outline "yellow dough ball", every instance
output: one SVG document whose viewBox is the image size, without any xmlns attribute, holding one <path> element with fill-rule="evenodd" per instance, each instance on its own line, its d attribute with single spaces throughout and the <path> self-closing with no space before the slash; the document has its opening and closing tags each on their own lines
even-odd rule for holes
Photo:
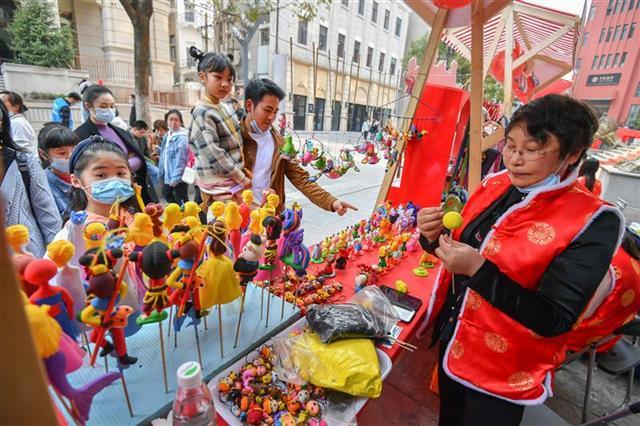
<svg viewBox="0 0 640 426">
<path fill-rule="evenodd" d="M 444 215 L 442 220 L 444 227 L 450 230 L 454 230 L 460 227 L 463 223 L 463 219 L 460 213 L 454 211 L 450 211 Z"/>
</svg>

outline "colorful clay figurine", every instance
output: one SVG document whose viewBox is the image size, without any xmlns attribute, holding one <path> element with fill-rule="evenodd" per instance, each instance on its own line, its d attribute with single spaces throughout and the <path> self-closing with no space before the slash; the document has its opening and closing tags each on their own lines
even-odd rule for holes
<svg viewBox="0 0 640 426">
<path fill-rule="evenodd" d="M 162 204 L 155 203 L 151 203 L 145 206 L 144 212 L 151 218 L 153 226 L 153 237 L 160 238 L 163 234 L 162 224 L 161 217 L 164 212 L 164 208 Z"/>
<path fill-rule="evenodd" d="M 325 267 L 317 274 L 321 277 L 326 278 L 332 278 L 336 276 L 336 274 L 333 266 L 335 261 L 335 257 L 332 253 L 327 256 Z"/>
<path fill-rule="evenodd" d="M 270 270 L 275 269 L 275 265 L 278 254 L 277 242 L 281 235 L 282 231 L 282 222 L 280 218 L 273 216 L 268 216 L 261 222 L 266 232 L 267 240 L 264 257 L 265 257 L 264 265 L 260 268 Z"/>
<path fill-rule="evenodd" d="M 107 227 L 103 223 L 99 222 L 90 222 L 85 225 L 83 236 L 85 242 L 85 246 L 86 250 L 88 250 L 100 247 L 102 243 L 102 239 L 106 236 L 108 232 Z"/>
<path fill-rule="evenodd" d="M 172 272 L 174 259 L 178 258 L 180 253 L 178 250 L 171 250 L 163 241 L 154 241 L 145 247 L 139 252 L 134 252 L 129 255 L 129 259 L 137 264 L 148 278 L 148 286 L 143 301 L 142 310 L 143 314 L 136 320 L 140 325 L 163 320 L 168 315 L 163 311 L 168 305 L 169 299 L 167 293 L 166 277 Z"/>
<path fill-rule="evenodd" d="M 80 320 L 84 323 L 94 327 L 89 338 L 98 347 L 102 349 L 100 355 L 105 357 L 115 349 L 120 365 L 124 367 L 135 363 L 138 358 L 127 355 L 127 350 L 124 329 L 127 325 L 128 317 L 133 313 L 133 309 L 126 305 L 116 306 L 127 293 L 127 284 L 122 280 L 126 269 L 126 260 L 121 269 L 117 280 L 111 269 L 119 258 L 123 256 L 122 250 L 113 250 L 99 251 L 95 250 L 89 251 L 79 258 L 80 264 L 86 267 L 89 276 L 87 296 L 93 297 L 80 314 Z M 113 342 L 109 342 L 103 335 L 108 331 L 111 335 Z M 93 355 L 91 365 L 95 359 L 95 355 Z"/>
<path fill-rule="evenodd" d="M 199 220 L 200 220 L 199 215 L 201 211 L 200 207 L 196 202 L 192 201 L 188 201 L 186 202 L 185 202 L 182 209 L 183 213 L 182 215 L 183 219 L 186 217 L 193 217 Z"/>
<path fill-rule="evenodd" d="M 26 303 L 25 310 L 37 353 L 42 359 L 51 386 L 61 395 L 68 399 L 71 406 L 71 413 L 81 425 L 88 421 L 93 398 L 103 389 L 121 377 L 119 372 L 111 372 L 102 374 L 82 387 L 76 388 L 69 383 L 67 376 L 69 369 L 69 361 L 65 354 L 62 329 L 58 323 L 52 319 L 49 313 L 51 306 L 37 306 Z M 68 342 L 73 346 L 73 342 Z"/>
<path fill-rule="evenodd" d="M 322 250 L 322 246 L 319 242 L 313 246 L 313 250 L 311 256 L 311 262 L 315 264 L 319 264 L 323 262 Z"/>
<path fill-rule="evenodd" d="M 189 234 L 185 234 L 177 240 L 175 247 L 179 253 L 179 257 L 176 267 L 167 279 L 167 285 L 174 289 L 169 298 L 170 304 L 177 306 L 177 311 L 174 317 L 173 326 L 175 331 L 179 331 L 185 319 L 185 315 L 190 316 L 195 324 L 199 324 L 199 319 L 203 314 L 200 303 L 200 290 L 201 280 L 196 276 L 195 271 L 201 259 L 202 254 L 198 242 Z"/>
<path fill-rule="evenodd" d="M 86 293 L 80 269 L 74 266 L 69 263 L 75 253 L 75 248 L 72 242 L 65 240 L 57 240 L 47 246 L 47 255 L 59 268 L 57 273 L 56 280 L 58 286 L 66 290 L 69 294 L 73 302 L 74 311 L 72 313 L 72 317 L 75 327 L 79 332 L 88 331 L 88 327 L 77 320 L 78 314 L 84 309 L 86 302 Z"/>
<path fill-rule="evenodd" d="M 233 250 L 233 259 L 236 260 L 240 253 L 241 245 L 240 247 L 241 239 L 241 227 L 243 219 L 238 206 L 234 201 L 228 201 L 225 207 L 224 219 L 228 232 L 228 238 Z"/>
<path fill-rule="evenodd" d="M 245 232 L 249 225 L 251 210 L 251 208 L 254 202 L 254 195 L 252 190 L 248 189 L 243 191 L 241 196 L 243 201 L 239 207 L 239 211 L 242 218 L 241 227 L 241 232 Z"/>
<path fill-rule="evenodd" d="M 18 276 L 20 283 L 21 289 L 28 297 L 32 295 L 38 288 L 37 286 L 33 285 L 25 280 L 24 275 L 24 271 L 29 264 L 35 259 L 31 254 L 27 253 L 16 253 L 18 254 L 13 254 L 11 260 L 14 270 Z"/>
<path fill-rule="evenodd" d="M 259 266 L 259 262 L 264 252 L 264 246 L 261 237 L 254 234 L 248 242 L 244 246 L 234 265 L 234 269 L 240 277 L 240 281 L 241 285 L 245 286 L 254 279 L 257 274 Z"/>
<path fill-rule="evenodd" d="M 57 275 L 58 271 L 57 265 L 51 259 L 36 259 L 28 264 L 24 272 L 24 279 L 31 284 L 39 287 L 29 298 L 30 302 L 39 305 L 48 305 L 51 307 L 50 314 L 60 325 L 63 331 L 71 338 L 75 341 L 78 336 L 78 332 L 73 321 L 74 305 L 73 300 L 67 290 L 63 288 L 50 285 L 49 281 Z"/>
<path fill-rule="evenodd" d="M 287 157 L 291 160 L 295 160 L 297 153 L 298 155 L 298 150 L 295 148 L 291 134 L 288 134 L 284 136 L 284 143 L 280 149 L 281 154 L 282 154 Z"/>
<path fill-rule="evenodd" d="M 310 254 L 308 248 L 303 244 L 304 234 L 304 229 L 298 229 L 298 230 L 291 232 L 286 235 L 283 243 L 281 260 L 286 264 L 292 267 L 298 277 L 306 276 L 306 271 L 310 261 Z"/>
</svg>

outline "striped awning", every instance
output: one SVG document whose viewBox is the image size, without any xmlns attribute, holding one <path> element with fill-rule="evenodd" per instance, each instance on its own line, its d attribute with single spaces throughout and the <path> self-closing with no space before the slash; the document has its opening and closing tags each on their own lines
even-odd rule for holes
<svg viewBox="0 0 640 426">
<path fill-rule="evenodd" d="M 579 30 L 579 17 L 574 15 L 518 0 L 513 2 L 513 24 L 514 43 L 519 45 L 524 56 L 528 51 L 544 45 L 544 48 L 535 53 L 538 58 L 556 61 L 572 66 L 573 64 L 575 48 Z M 444 41 L 467 59 L 471 59 L 470 51 L 471 45 L 471 25 L 445 30 Z M 504 27 L 503 19 L 509 8 L 507 8 L 490 18 L 484 25 L 484 49 L 485 59 L 489 55 L 496 36 L 496 31 L 500 26 Z M 500 34 L 495 53 L 504 50 L 506 31 L 502 30 Z"/>
</svg>

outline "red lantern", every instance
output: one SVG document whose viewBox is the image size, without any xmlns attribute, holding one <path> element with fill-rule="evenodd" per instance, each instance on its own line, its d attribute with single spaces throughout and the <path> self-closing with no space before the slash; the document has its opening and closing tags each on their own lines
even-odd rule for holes
<svg viewBox="0 0 640 426">
<path fill-rule="evenodd" d="M 446 9 L 456 9 L 464 7 L 470 4 L 472 0 L 432 0 L 433 3 L 436 7 Z"/>
<path fill-rule="evenodd" d="M 489 70 L 494 79 L 500 83 L 504 83 L 505 57 L 505 51 L 503 50 L 496 54 L 492 62 Z M 520 45 L 516 42 L 512 52 L 512 60 L 514 61 L 522 55 Z M 512 74 L 514 79 L 520 76 L 526 68 L 526 64 L 523 64 L 518 67 L 514 69 Z"/>
</svg>

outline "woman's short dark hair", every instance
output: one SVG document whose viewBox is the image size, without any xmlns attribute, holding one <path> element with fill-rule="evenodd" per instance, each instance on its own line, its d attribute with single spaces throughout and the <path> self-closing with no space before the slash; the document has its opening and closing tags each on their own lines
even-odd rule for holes
<svg viewBox="0 0 640 426">
<path fill-rule="evenodd" d="M 544 146 L 549 141 L 549 135 L 555 136 L 560 144 L 560 154 L 561 158 L 580 152 L 584 155 L 592 143 L 593 137 L 598 127 L 598 121 L 592 109 L 584 103 L 565 95 L 550 94 L 534 100 L 520 107 L 514 114 L 506 129 L 507 136 L 515 126 L 521 126 L 526 134 Z"/>
<path fill-rule="evenodd" d="M 28 110 L 24 103 L 23 99 L 21 95 L 15 92 L 11 91 L 0 91 L 0 95 L 5 95 L 10 103 L 14 106 L 18 108 L 18 113 L 22 114 Z"/>
<path fill-rule="evenodd" d="M 274 95 L 280 100 L 284 99 L 286 93 L 274 82 L 267 78 L 253 78 L 247 85 L 245 89 L 245 101 L 250 100 L 256 105 L 267 95 Z"/>
<path fill-rule="evenodd" d="M 210 52 L 205 53 L 194 46 L 190 46 L 189 52 L 192 57 L 198 61 L 197 71 L 205 73 L 214 72 L 224 72 L 224 70 L 228 69 L 234 81 L 236 76 L 235 69 L 232 63 L 233 56 Z"/>
<path fill-rule="evenodd" d="M 50 149 L 77 145 L 78 141 L 78 137 L 66 126 L 59 123 L 48 123 L 38 132 L 38 147 L 45 152 Z"/>
<path fill-rule="evenodd" d="M 113 92 L 105 86 L 99 85 L 93 85 L 88 87 L 85 91 L 83 95 L 83 101 L 92 105 L 95 100 L 99 97 L 104 94 L 109 94 L 113 96 Z"/>
<path fill-rule="evenodd" d="M 181 126 L 184 126 L 183 118 L 181 112 L 177 109 L 171 109 L 165 113 L 164 117 L 165 127 L 167 122 L 168 124 L 168 119 L 170 115 L 174 114 L 178 116 Z"/>
</svg>

